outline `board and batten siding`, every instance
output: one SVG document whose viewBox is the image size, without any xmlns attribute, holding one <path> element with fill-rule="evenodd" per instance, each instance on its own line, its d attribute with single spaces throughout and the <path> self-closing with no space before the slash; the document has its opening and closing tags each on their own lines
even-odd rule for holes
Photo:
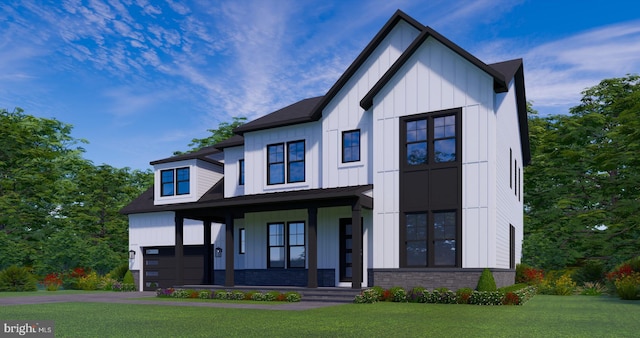
<svg viewBox="0 0 640 338">
<path fill-rule="evenodd" d="M 399 117 L 454 108 L 462 107 L 462 153 L 462 178 L 490 178 L 491 174 L 487 164 L 491 160 L 490 129 L 490 118 L 485 126 L 479 121 L 493 114 L 493 79 L 488 75 L 454 52 L 432 38 L 428 38 L 379 93 L 374 99 L 371 111 L 374 121 L 373 160 L 375 209 L 374 214 L 373 242 L 376 249 L 374 253 L 374 268 L 399 268 L 399 170 Z M 482 182 L 477 182 L 473 190 L 478 198 L 463 199 L 463 230 L 462 237 L 463 267 L 467 267 L 468 263 L 464 253 L 468 245 L 474 251 L 482 250 L 488 245 L 489 239 L 482 243 L 482 238 L 470 241 L 466 230 L 470 225 L 491 235 L 489 218 L 490 196 L 481 196 Z M 471 151 L 477 152 L 470 158 L 464 155 Z M 467 122 L 467 115 L 472 115 L 471 119 Z M 467 214 L 467 209 L 476 211 Z M 479 124 L 472 128 L 471 123 Z M 466 149 L 473 144 L 473 149 Z"/>
<path fill-rule="evenodd" d="M 201 197 L 216 183 L 224 176 L 224 170 L 221 166 L 197 159 L 188 160 L 158 164 L 154 166 L 154 205 L 195 202 Z M 162 170 L 181 168 L 189 167 L 190 194 L 169 196 L 161 196 L 161 176 L 160 174 Z"/>
<path fill-rule="evenodd" d="M 244 159 L 245 155 L 243 146 L 236 147 L 224 148 L 224 161 L 225 165 L 224 170 L 225 179 L 224 184 L 224 197 L 226 198 L 240 196 L 244 195 L 245 191 L 244 185 L 239 185 L 239 176 L 240 172 L 239 163 L 239 159 Z M 245 186 L 247 181 L 253 181 L 253 177 L 245 175 Z M 246 169 L 246 159 L 245 161 L 245 171 Z M 265 167 L 266 169 L 266 162 Z"/>
<path fill-rule="evenodd" d="M 495 164 L 495 170 L 497 174 L 496 215 L 496 236 L 498 240 L 496 248 L 496 267 L 508 269 L 510 248 L 509 244 L 509 226 L 513 225 L 515 229 L 515 264 L 520 262 L 523 234 L 524 191 L 523 184 L 523 178 L 524 172 L 522 151 L 520 141 L 520 132 L 516 104 L 514 84 L 512 80 L 509 86 L 509 92 L 498 95 L 496 101 L 497 130 L 496 137 L 497 160 Z M 510 159 L 510 149 L 512 158 Z M 517 172 L 517 182 L 515 182 Z"/>
<path fill-rule="evenodd" d="M 314 122 L 244 133 L 245 183 L 244 193 L 248 195 L 272 192 L 320 188 L 322 185 L 320 171 L 321 133 L 320 124 Z M 286 183 L 287 176 L 285 170 L 285 184 L 267 185 L 267 146 L 272 144 L 285 143 L 285 154 L 287 142 L 305 140 L 305 182 Z M 285 169 L 287 164 L 287 160 L 285 155 Z"/>
<path fill-rule="evenodd" d="M 282 222 L 286 227 L 287 222 L 303 221 L 308 227 L 308 213 L 306 209 L 298 209 L 294 210 L 288 210 L 254 213 L 246 213 L 244 219 L 235 221 L 235 227 L 239 229 L 238 222 L 243 221 L 242 226 L 245 230 L 245 236 L 246 252 L 239 259 L 243 261 L 241 265 L 236 262 L 236 268 L 255 269 L 267 269 L 267 246 L 268 242 L 267 233 L 268 224 Z M 347 207 L 318 208 L 317 223 L 317 263 L 319 269 L 336 269 L 336 286 L 339 282 L 339 219 L 344 218 L 351 218 L 351 209 Z M 372 247 L 372 213 L 366 209 L 362 211 L 363 223 L 363 282 L 366 283 L 367 273 L 367 267 L 372 267 L 371 257 Z M 305 230 L 305 246 L 308 251 L 308 232 Z"/>
<path fill-rule="evenodd" d="M 373 183 L 373 173 L 371 163 L 373 155 L 373 148 L 372 117 L 360 107 L 359 102 L 384 74 L 389 67 L 395 62 L 417 36 L 419 32 L 416 28 L 401 20 L 397 24 L 324 109 L 322 121 L 323 141 L 322 179 L 324 188 L 330 188 L 347 186 L 364 185 Z M 356 129 L 360 129 L 361 135 L 361 157 L 359 162 L 342 163 L 342 132 Z"/>
</svg>

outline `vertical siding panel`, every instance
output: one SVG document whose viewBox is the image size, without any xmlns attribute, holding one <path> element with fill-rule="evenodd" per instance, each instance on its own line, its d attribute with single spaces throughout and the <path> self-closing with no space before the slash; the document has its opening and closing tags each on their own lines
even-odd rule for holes
<svg viewBox="0 0 640 338">
<path fill-rule="evenodd" d="M 439 44 L 439 49 L 442 50 L 441 55 L 441 61 L 443 65 L 442 69 L 441 90 L 441 104 L 440 109 L 450 108 L 460 106 L 455 104 L 454 97 L 454 86 L 452 82 L 447 79 L 454 79 L 456 71 L 456 60 L 459 58 L 454 56 L 449 50 L 444 50 L 443 46 Z"/>
</svg>

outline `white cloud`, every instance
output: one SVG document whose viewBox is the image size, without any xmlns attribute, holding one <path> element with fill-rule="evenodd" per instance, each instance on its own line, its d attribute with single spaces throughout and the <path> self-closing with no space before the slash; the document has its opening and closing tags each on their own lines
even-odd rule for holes
<svg viewBox="0 0 640 338">
<path fill-rule="evenodd" d="M 637 72 L 640 66 L 640 21 L 632 21 L 595 29 L 556 41 L 540 45 L 532 48 L 524 54 L 525 68 L 525 76 L 527 83 L 527 95 L 542 112 L 546 107 L 554 113 L 566 113 L 568 108 L 579 104 L 582 90 L 597 84 L 603 79 L 624 76 L 628 73 Z"/>
</svg>

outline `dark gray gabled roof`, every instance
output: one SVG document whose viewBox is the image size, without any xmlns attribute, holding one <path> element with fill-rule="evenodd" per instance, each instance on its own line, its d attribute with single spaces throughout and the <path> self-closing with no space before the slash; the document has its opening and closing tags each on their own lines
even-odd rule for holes
<svg viewBox="0 0 640 338">
<path fill-rule="evenodd" d="M 279 110 L 242 125 L 235 129 L 234 132 L 241 135 L 245 132 L 267 129 L 308 122 L 312 121 L 311 116 L 314 108 L 323 97 L 315 97 L 302 100 Z"/>
<path fill-rule="evenodd" d="M 432 37 L 474 65 L 493 77 L 494 83 L 494 90 L 497 92 L 506 92 L 508 88 L 503 75 L 451 41 L 429 27 L 424 27 L 421 33 L 403 53 L 364 97 L 360 102 L 360 106 L 367 111 L 373 104 L 373 99 L 379 92 L 391 79 L 429 37 Z"/>
<path fill-rule="evenodd" d="M 174 156 L 167 158 L 154 161 L 150 162 L 151 165 L 156 165 L 158 164 L 175 162 L 184 160 L 197 159 L 201 160 L 221 166 L 224 165 L 220 162 L 212 159 L 208 157 L 208 156 L 222 152 L 217 147 L 213 146 L 209 146 L 200 149 L 194 152 L 187 153 Z"/>
<path fill-rule="evenodd" d="M 224 141 L 219 142 L 214 145 L 216 148 L 221 150 L 225 148 L 244 145 L 244 137 L 240 135 L 235 135 Z"/>
</svg>

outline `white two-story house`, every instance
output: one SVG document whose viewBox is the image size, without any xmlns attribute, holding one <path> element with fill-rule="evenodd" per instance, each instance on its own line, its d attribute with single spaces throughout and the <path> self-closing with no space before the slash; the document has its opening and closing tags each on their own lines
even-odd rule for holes
<svg viewBox="0 0 640 338">
<path fill-rule="evenodd" d="M 155 185 L 121 211 L 129 216 L 129 243 L 132 254 L 131 266 L 143 290 L 179 285 L 330 286 L 359 288 L 368 286 L 441 287 L 475 287 L 482 269 L 490 267 L 499 286 L 514 283 L 515 266 L 520 260 L 523 231 L 522 169 L 530 160 L 522 59 L 486 64 L 430 28 L 400 11 L 396 12 L 325 95 L 300 101 L 238 127 L 233 138 L 196 152 L 151 162 L 155 172 Z"/>
</svg>

